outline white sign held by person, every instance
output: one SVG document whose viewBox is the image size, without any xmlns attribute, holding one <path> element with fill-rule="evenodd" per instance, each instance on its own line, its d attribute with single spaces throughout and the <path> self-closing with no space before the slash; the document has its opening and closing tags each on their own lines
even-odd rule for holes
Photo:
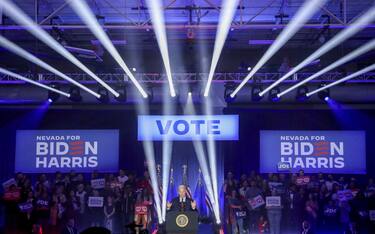
<svg viewBox="0 0 375 234">
<path fill-rule="evenodd" d="M 103 178 L 99 179 L 95 179 L 91 180 L 91 187 L 94 189 L 101 189 L 105 187 L 105 179 Z"/>
<path fill-rule="evenodd" d="M 104 203 L 104 198 L 102 197 L 89 197 L 88 202 L 88 207 L 103 207 Z"/>
<path fill-rule="evenodd" d="M 10 187 L 12 185 L 17 185 L 17 183 L 15 179 L 13 178 L 10 179 L 2 183 L 3 188 L 6 189 Z"/>
<path fill-rule="evenodd" d="M 267 196 L 266 199 L 266 207 L 281 207 L 281 200 L 280 196 Z"/>
<path fill-rule="evenodd" d="M 353 194 L 351 190 L 347 189 L 345 190 L 341 190 L 337 192 L 337 196 L 339 201 L 347 201 L 353 199 Z"/>
<path fill-rule="evenodd" d="M 265 204 L 265 202 L 262 196 L 260 195 L 257 196 L 249 200 L 249 203 L 252 209 L 255 209 Z"/>
</svg>

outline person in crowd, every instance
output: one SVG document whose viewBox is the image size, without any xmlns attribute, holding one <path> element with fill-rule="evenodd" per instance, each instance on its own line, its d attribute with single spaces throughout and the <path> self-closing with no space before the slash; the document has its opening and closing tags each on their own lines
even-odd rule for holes
<svg viewBox="0 0 375 234">
<path fill-rule="evenodd" d="M 257 227 L 257 223 L 261 213 L 260 208 L 252 208 L 248 202 L 248 208 L 249 212 L 248 219 L 248 227 L 250 231 L 256 231 Z M 246 193 L 246 198 L 248 201 L 262 194 L 262 190 L 258 187 L 256 181 L 251 181 L 250 184 L 250 186 Z"/>
<path fill-rule="evenodd" d="M 150 195 L 146 189 L 142 189 L 142 190 L 138 192 L 134 210 L 134 220 L 136 225 L 143 225 L 142 230 L 147 230 L 147 227 L 150 222 L 151 216 L 151 211 L 150 213 L 152 203 L 152 199 Z"/>
<path fill-rule="evenodd" d="M 91 225 L 91 227 L 99 227 L 103 224 L 104 214 L 103 207 L 97 206 L 99 207 L 88 207 L 88 211 L 90 219 Z M 95 189 L 94 189 L 91 194 L 92 197 L 100 197 L 99 191 Z"/>
<path fill-rule="evenodd" d="M 113 202 L 113 197 L 109 195 L 108 197 L 107 195 L 106 203 L 104 206 L 104 213 L 105 219 L 104 224 L 105 222 L 105 227 L 112 232 L 113 232 L 114 228 L 114 215 L 116 211 L 115 208 L 115 206 Z"/>
<path fill-rule="evenodd" d="M 258 222 L 258 230 L 259 234 L 266 233 L 268 233 L 269 229 L 268 223 L 264 216 L 262 215 L 261 215 Z"/>
<path fill-rule="evenodd" d="M 315 196 L 312 192 L 308 195 L 308 199 L 305 204 L 306 216 L 306 218 L 308 222 L 311 229 L 312 230 L 314 231 L 317 225 L 317 221 L 318 217 L 319 206 Z"/>
<path fill-rule="evenodd" d="M 267 212 L 267 216 L 269 221 L 270 233 L 271 234 L 281 234 L 280 229 L 282 214 L 282 208 L 283 208 L 281 204 L 282 203 L 281 198 L 281 196 L 277 196 L 276 190 L 274 190 L 271 192 L 271 196 L 280 198 L 280 202 L 279 206 L 278 204 L 267 206 L 266 205 Z"/>
<path fill-rule="evenodd" d="M 61 234 L 78 234 L 78 231 L 76 227 L 75 226 L 75 222 L 74 218 L 71 218 L 67 220 L 66 224 L 63 229 L 62 228 Z"/>
<path fill-rule="evenodd" d="M 244 226 L 243 221 L 246 216 L 246 211 L 242 201 L 240 200 L 236 190 L 232 190 L 232 193 L 230 199 L 229 197 L 230 215 L 229 221 L 231 225 L 232 234 L 236 234 L 237 233 L 242 234 L 244 231 Z"/>
</svg>

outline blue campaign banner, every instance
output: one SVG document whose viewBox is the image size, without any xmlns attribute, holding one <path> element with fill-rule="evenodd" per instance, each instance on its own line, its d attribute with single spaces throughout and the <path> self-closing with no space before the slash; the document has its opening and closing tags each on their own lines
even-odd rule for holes
<svg viewBox="0 0 375 234">
<path fill-rule="evenodd" d="M 319 173 L 358 174 L 366 174 L 366 139 L 364 131 L 260 131 L 260 173 L 290 172 L 297 172 L 302 169 L 307 173 Z"/>
<path fill-rule="evenodd" d="M 16 136 L 16 145 L 15 172 L 34 173 L 55 173 L 56 171 L 65 172 L 73 171 L 87 173 L 96 170 L 103 172 L 114 172 L 118 170 L 119 151 L 119 134 L 118 130 L 18 130 Z"/>
<path fill-rule="evenodd" d="M 155 141 L 167 140 L 180 141 L 203 140 L 207 140 L 211 139 L 216 140 L 238 140 L 239 119 L 238 115 L 140 115 L 138 118 L 138 141 L 148 140 Z"/>
</svg>

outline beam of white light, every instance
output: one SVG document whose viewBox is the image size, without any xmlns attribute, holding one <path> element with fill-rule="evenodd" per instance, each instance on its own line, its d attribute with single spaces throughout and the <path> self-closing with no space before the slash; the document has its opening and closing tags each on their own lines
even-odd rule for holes
<svg viewBox="0 0 375 234">
<path fill-rule="evenodd" d="M 160 1 L 161 0 L 146 0 L 148 6 L 149 6 L 152 23 L 154 28 L 156 37 L 159 47 L 164 65 L 169 86 L 171 96 L 173 97 L 177 96 L 174 88 L 172 75 L 171 70 L 170 61 L 167 42 L 167 38 L 164 18 L 162 5 Z"/>
<path fill-rule="evenodd" d="M 68 2 L 72 8 L 82 20 L 86 24 L 90 30 L 97 38 L 101 43 L 121 67 L 131 80 L 143 97 L 147 99 L 147 94 L 140 84 L 136 79 L 128 67 L 111 41 L 98 22 L 96 18 L 85 1 L 79 0 L 76 0 Z"/>
<path fill-rule="evenodd" d="M 300 8 L 296 14 L 286 27 L 280 34 L 270 47 L 269 47 L 265 53 L 253 68 L 252 68 L 250 72 L 240 84 L 230 95 L 233 98 L 239 91 L 253 76 L 281 47 L 285 45 L 290 38 L 295 35 L 300 28 L 308 21 L 327 0 L 306 0 L 304 4 Z"/>
<path fill-rule="evenodd" d="M 68 99 L 70 96 L 70 94 L 59 90 L 48 86 L 25 77 L 10 71 L 0 67 L 0 73 L 2 73 L 26 82 L 30 83 L 37 86 L 51 91 L 62 95 L 67 97 Z"/>
<path fill-rule="evenodd" d="M 321 91 L 329 88 L 356 77 L 371 71 L 374 70 L 375 70 L 375 64 L 373 64 L 369 66 L 356 72 L 349 75 L 343 78 L 331 83 L 324 86 L 320 88 L 310 92 L 306 94 L 306 96 L 310 96 Z"/>
<path fill-rule="evenodd" d="M 193 139 L 193 144 L 197 157 L 201 171 L 202 171 L 203 179 L 205 183 L 207 191 L 208 196 L 210 201 L 213 206 L 213 211 L 217 222 L 220 222 L 220 216 L 219 207 L 220 206 L 216 205 L 214 194 L 213 191 L 213 187 L 211 181 L 212 181 L 209 172 L 206 158 L 202 142 L 198 139 Z M 185 114 L 191 115 L 195 115 L 195 110 L 193 105 L 192 96 L 193 95 L 188 95 L 186 106 L 185 111 L 184 109 Z"/>
<path fill-rule="evenodd" d="M 144 149 L 148 172 L 149 172 L 151 182 L 151 186 L 153 190 L 154 201 L 156 206 L 156 211 L 158 218 L 159 223 L 163 223 L 161 208 L 161 203 L 159 195 L 159 189 L 156 168 L 155 157 L 153 141 L 151 140 L 147 140 L 152 138 L 149 136 L 145 136 L 146 141 L 145 139 L 142 143 Z M 149 113 L 148 107 L 148 103 L 146 99 L 141 99 L 141 103 L 137 105 L 136 106 L 138 114 L 144 115 L 148 115 Z"/>
<path fill-rule="evenodd" d="M 204 93 L 204 95 L 206 98 L 209 94 L 210 89 L 214 74 L 217 65 L 226 39 L 233 19 L 238 5 L 239 0 L 232 0 L 230 1 L 223 1 L 220 15 L 219 20 L 219 24 L 216 35 L 214 48 L 209 74 Z"/>
<path fill-rule="evenodd" d="M 217 168 L 216 151 L 215 140 L 214 140 L 212 135 L 209 135 L 208 138 L 207 142 L 208 156 L 210 168 L 211 177 L 215 202 L 216 209 L 219 210 L 219 201 L 217 173 Z M 206 98 L 204 103 L 205 107 L 205 114 L 207 115 L 211 115 L 213 114 L 212 105 L 210 97 Z"/>
<path fill-rule="evenodd" d="M 45 69 L 68 81 L 84 90 L 98 98 L 100 98 L 100 94 L 97 93 L 64 74 L 56 69 L 25 50 L 7 39 L 4 37 L 0 35 L 0 46 L 1 46 L 33 63 L 36 64 Z"/>
<path fill-rule="evenodd" d="M 368 24 L 372 22 L 375 17 L 375 6 L 372 6 L 368 11 L 353 23 L 347 28 L 343 30 L 308 57 L 295 67 L 293 68 L 279 79 L 273 83 L 261 92 L 258 95 L 262 96 L 276 86 L 310 63 L 321 56 L 340 44 L 341 43 L 361 30 Z"/>
<path fill-rule="evenodd" d="M 68 51 L 61 45 L 50 35 L 44 30 L 28 16 L 17 6 L 12 2 L 8 0 L 0 0 L 0 5 L 5 11 L 5 13 L 17 23 L 22 26 L 38 39 L 42 41 L 51 48 L 74 64 L 90 76 L 109 91 L 115 96 L 118 97 L 120 94 L 117 92 L 102 80 L 81 62 Z"/>
<path fill-rule="evenodd" d="M 279 98 L 289 92 L 312 80 L 333 69 L 348 62 L 349 61 L 375 48 L 375 39 L 374 39 L 357 49 L 348 54 L 330 65 L 316 73 L 307 78 L 291 87 L 276 95 L 279 97 Z"/>
<path fill-rule="evenodd" d="M 142 142 L 145 152 L 146 159 L 147 163 L 147 167 L 150 175 L 151 185 L 151 186 L 153 190 L 154 199 L 156 206 L 156 210 L 158 218 L 159 223 L 162 223 L 161 207 L 160 203 L 161 203 L 159 195 L 159 190 L 157 177 L 155 159 L 153 143 L 152 141 L 147 141 L 147 140 Z"/>
<path fill-rule="evenodd" d="M 168 189 L 170 178 L 170 169 L 172 154 L 173 141 L 165 137 L 163 138 L 162 147 L 162 201 L 162 217 L 163 221 L 165 221 L 166 215 L 167 197 L 168 193 Z M 163 115 L 171 115 L 175 113 L 174 106 L 173 102 L 170 97 L 169 99 L 168 90 L 165 90 L 163 93 Z M 169 88 L 167 86 L 163 86 L 164 90 L 165 89 Z"/>
</svg>

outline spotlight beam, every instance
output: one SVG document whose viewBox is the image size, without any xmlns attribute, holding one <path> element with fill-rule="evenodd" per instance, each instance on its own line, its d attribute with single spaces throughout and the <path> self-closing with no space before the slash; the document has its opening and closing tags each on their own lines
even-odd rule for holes
<svg viewBox="0 0 375 234">
<path fill-rule="evenodd" d="M 364 26 L 370 23 L 374 19 L 375 15 L 375 6 L 373 6 L 363 15 L 357 20 L 353 23 L 347 28 L 340 32 L 334 37 L 308 57 L 295 67 L 288 72 L 279 79 L 273 83 L 260 93 L 258 95 L 262 96 L 270 90 L 288 78 L 292 75 L 297 72 L 310 63 L 335 47 L 364 28 Z"/>
<path fill-rule="evenodd" d="M 208 195 L 209 199 L 211 202 L 213 206 L 213 211 L 217 222 L 221 221 L 220 220 L 219 206 L 216 204 L 213 190 L 213 186 L 211 182 L 212 181 L 210 175 L 207 164 L 202 141 L 198 139 L 193 139 L 193 144 L 197 157 L 200 168 L 202 172 L 204 182 L 205 182 Z M 184 111 L 186 113 L 184 114 L 195 115 L 195 110 L 193 104 L 192 95 L 188 95 L 186 106 Z"/>
<path fill-rule="evenodd" d="M 95 92 L 71 78 L 66 75 L 48 64 L 38 58 L 12 42 L 0 35 L 0 46 L 1 46 L 27 60 L 33 63 L 38 65 L 43 68 L 70 82 L 75 85 L 91 94 L 98 98 L 100 98 L 100 94 L 99 94 Z"/>
<path fill-rule="evenodd" d="M 156 211 L 158 218 L 159 223 L 162 223 L 161 203 L 159 195 L 158 179 L 157 178 L 156 168 L 155 157 L 153 141 L 152 141 L 150 136 L 146 135 L 146 140 L 142 141 L 142 144 L 144 149 L 145 157 L 147 162 L 147 166 L 150 177 L 151 182 L 151 186 L 153 190 L 153 195 L 156 208 Z M 136 105 L 137 111 L 140 114 L 144 115 L 148 115 L 149 113 L 149 109 L 147 103 L 145 99 L 141 99 L 141 103 L 138 105 Z"/>
<path fill-rule="evenodd" d="M 118 97 L 119 93 L 117 92 L 102 80 L 81 62 L 68 51 L 61 45 L 50 35 L 44 30 L 28 16 L 17 6 L 12 2 L 8 0 L 0 0 L 0 7 L 3 7 L 7 15 L 11 18 L 17 23 L 22 26 L 38 39 L 42 41 L 51 48 L 61 55 L 74 64 L 90 76 L 114 95 L 114 96 Z"/>
<path fill-rule="evenodd" d="M 160 0 L 147 0 L 147 4 L 149 5 L 150 14 L 153 25 L 155 32 L 156 37 L 159 47 L 164 65 L 169 86 L 171 96 L 173 97 L 177 96 L 174 88 L 172 75 L 169 55 L 167 42 L 167 38 L 164 17 L 162 7 Z"/>
<path fill-rule="evenodd" d="M 219 24 L 216 35 L 214 49 L 209 73 L 207 82 L 204 93 L 204 96 L 207 97 L 209 93 L 213 78 L 215 70 L 217 65 L 226 39 L 233 19 L 236 11 L 239 0 L 233 0 L 229 1 L 223 1 L 222 6 L 222 10 L 220 14 L 219 20 Z"/>
<path fill-rule="evenodd" d="M 165 220 L 166 214 L 168 189 L 170 178 L 170 168 L 172 156 L 173 141 L 169 139 L 166 137 L 163 138 L 162 147 L 162 200 L 161 204 L 162 206 L 162 218 L 164 222 Z M 169 97 L 167 88 L 169 87 L 163 86 L 163 114 L 166 115 L 170 115 L 174 113 L 175 111 L 173 102 L 174 103 Z"/>
<path fill-rule="evenodd" d="M 96 37 L 121 67 L 133 83 L 144 98 L 147 98 L 147 94 L 140 84 L 136 79 L 128 67 L 111 41 L 98 22 L 94 15 L 85 1 L 79 0 L 75 0 L 73 1 L 69 1 L 69 3 L 72 8 L 82 20 L 86 24 L 90 30 Z"/>
<path fill-rule="evenodd" d="M 279 98 L 284 95 L 293 90 L 314 79 L 331 70 L 346 63 L 351 60 L 375 48 L 375 39 L 374 39 L 357 49 L 348 54 L 330 65 L 316 73 L 300 82 L 289 88 L 283 91 L 277 95 Z"/>
<path fill-rule="evenodd" d="M 6 75 L 8 75 L 15 78 L 19 79 L 37 86 L 48 90 L 62 95 L 68 98 L 70 97 L 70 94 L 59 90 L 48 86 L 25 77 L 10 71 L 0 67 L 0 73 L 2 73 Z"/>
<path fill-rule="evenodd" d="M 296 14 L 286 27 L 280 34 L 253 68 L 250 72 L 235 90 L 230 95 L 233 99 L 240 90 L 267 61 L 283 46 L 286 44 L 289 39 L 297 33 L 297 32 L 314 14 L 327 0 L 306 0 L 304 4 L 300 8 Z"/>
<path fill-rule="evenodd" d="M 374 70 L 375 70 L 375 64 L 373 64 L 369 66 L 343 78 L 331 83 L 324 86 L 320 88 L 310 92 L 305 95 L 308 96 L 308 97 L 314 94 L 329 88 L 356 77 L 371 71 Z"/>
<path fill-rule="evenodd" d="M 219 197 L 218 189 L 217 168 L 216 151 L 215 144 L 215 140 L 214 140 L 212 135 L 209 135 L 207 143 L 208 154 L 211 177 L 213 188 L 213 193 L 215 201 L 214 207 L 218 210 L 219 210 L 219 200 L 218 195 Z M 208 97 L 205 101 L 205 109 L 206 115 L 212 115 L 212 106 L 211 99 Z"/>
</svg>

